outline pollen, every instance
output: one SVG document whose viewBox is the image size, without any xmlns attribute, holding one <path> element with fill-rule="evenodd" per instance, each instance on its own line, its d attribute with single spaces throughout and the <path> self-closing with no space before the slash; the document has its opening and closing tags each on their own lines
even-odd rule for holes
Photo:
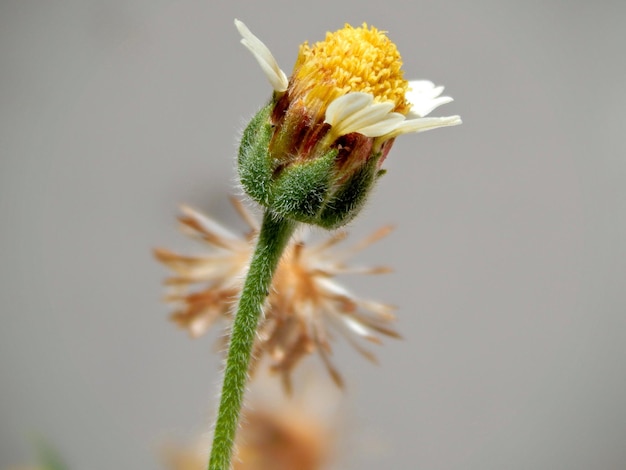
<svg viewBox="0 0 626 470">
<path fill-rule="evenodd" d="M 309 46 L 306 42 L 301 45 L 291 80 L 291 97 L 302 97 L 306 105 L 315 108 L 322 108 L 336 98 L 351 92 L 365 92 L 373 95 L 376 101 L 395 103 L 394 111 L 405 114 L 409 111 L 410 106 L 405 97 L 409 84 L 403 77 L 402 60 L 395 44 L 382 32 L 373 27 L 368 27 L 365 23 L 360 27 L 353 27 L 346 24 L 344 28 L 332 33 L 327 33 L 325 40 Z"/>
</svg>

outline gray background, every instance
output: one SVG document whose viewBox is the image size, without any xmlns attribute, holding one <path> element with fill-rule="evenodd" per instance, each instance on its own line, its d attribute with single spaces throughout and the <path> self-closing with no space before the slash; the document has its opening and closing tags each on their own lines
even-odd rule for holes
<svg viewBox="0 0 626 470">
<path fill-rule="evenodd" d="M 340 469 L 626 469 L 626 326 L 624 318 L 626 265 L 625 48 L 626 3 L 620 2 L 420 2 L 414 1 L 316 2 L 106 1 L 27 2 L 3 0 L 0 6 L 0 415 L 0 468 L 31 460 L 30 432 L 46 436 L 77 470 L 158 468 L 157 448 L 170 436 L 186 436 L 208 427 L 219 382 L 219 362 L 213 352 L 213 335 L 193 342 L 166 320 L 168 309 L 160 301 L 165 270 L 151 259 L 150 247 L 163 246 L 191 252 L 197 247 L 177 232 L 174 216 L 181 201 L 206 210 L 231 226 L 242 228 L 224 196 L 233 189 L 236 136 L 246 119 L 269 97 L 270 87 L 239 39 L 231 20 L 241 18 L 268 44 L 284 69 L 290 72 L 300 41 L 321 39 L 325 31 L 365 21 L 389 32 L 404 57 L 407 78 L 428 78 L 445 85 L 455 101 L 433 115 L 462 114 L 463 126 L 399 139 L 385 164 L 388 170 L 364 214 L 349 229 L 358 238 L 386 222 L 398 225 L 393 235 L 359 257 L 358 262 L 393 265 L 394 275 L 344 281 L 356 291 L 398 305 L 399 327 L 405 338 L 379 348 L 380 368 L 367 363 L 340 340 L 334 360 L 346 374 L 349 386 L 341 406 L 347 437 L 342 440 Z"/>
</svg>

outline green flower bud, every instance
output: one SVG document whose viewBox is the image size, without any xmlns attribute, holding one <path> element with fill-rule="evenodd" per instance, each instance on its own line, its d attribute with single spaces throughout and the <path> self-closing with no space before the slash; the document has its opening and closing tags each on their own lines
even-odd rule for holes
<svg viewBox="0 0 626 470">
<path fill-rule="evenodd" d="M 373 150 L 373 139 L 357 134 L 342 136 L 331 145 L 324 145 L 328 140 L 324 138 L 312 145 L 314 151 L 304 156 L 291 154 L 285 149 L 306 140 L 300 132 L 295 132 L 295 137 L 288 138 L 282 126 L 280 130 L 272 121 L 272 116 L 277 104 L 273 101 L 257 113 L 244 131 L 239 151 L 238 164 L 239 177 L 244 190 L 255 201 L 281 215 L 298 221 L 321 226 L 330 229 L 338 227 L 350 221 L 358 213 L 375 181 L 383 172 L 377 168 L 382 156 L 390 147 L 390 143 L 377 150 Z M 318 133 L 325 134 L 330 126 L 323 124 L 327 129 Z"/>
</svg>

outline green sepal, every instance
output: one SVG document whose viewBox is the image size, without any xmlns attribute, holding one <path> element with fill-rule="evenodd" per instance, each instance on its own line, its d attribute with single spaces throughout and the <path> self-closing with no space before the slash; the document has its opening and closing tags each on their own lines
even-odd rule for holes
<svg viewBox="0 0 626 470">
<path fill-rule="evenodd" d="M 273 129 L 269 118 L 275 103 L 271 101 L 254 116 L 242 134 L 238 157 L 238 170 L 241 183 L 246 193 L 257 202 L 265 206 L 269 205 L 271 199 L 272 167 L 272 161 L 268 151 Z"/>
<path fill-rule="evenodd" d="M 319 225 L 327 229 L 334 229 L 346 224 L 352 220 L 361 210 L 374 183 L 381 174 L 377 167 L 381 153 L 370 157 L 367 163 L 357 170 L 343 183 L 336 189 L 326 203 L 324 208 L 319 215 L 316 222 Z"/>
<path fill-rule="evenodd" d="M 310 161 L 291 165 L 284 170 L 272 186 L 273 199 L 271 201 L 271 209 L 283 216 L 301 222 L 318 224 L 318 214 L 322 209 L 328 196 L 334 172 L 335 158 L 338 152 L 336 149 L 332 149 L 322 156 Z"/>
<path fill-rule="evenodd" d="M 335 229 L 351 221 L 360 211 L 374 183 L 385 171 L 378 168 L 381 152 L 371 155 L 367 162 L 359 168 L 353 169 L 350 175 L 337 174 L 337 149 L 330 149 L 324 154 L 310 160 L 300 161 L 291 161 L 285 165 L 279 165 L 269 150 L 274 131 L 270 118 L 276 104 L 273 99 L 255 115 L 243 132 L 238 157 L 238 171 L 243 190 L 255 201 L 281 216 L 295 221 L 317 225 L 329 229 Z M 346 178 L 340 184 L 336 180 Z"/>
</svg>

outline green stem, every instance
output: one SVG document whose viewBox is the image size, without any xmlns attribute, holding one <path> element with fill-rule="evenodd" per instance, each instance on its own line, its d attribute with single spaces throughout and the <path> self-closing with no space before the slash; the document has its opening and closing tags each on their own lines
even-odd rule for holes
<svg viewBox="0 0 626 470">
<path fill-rule="evenodd" d="M 242 291 L 232 329 L 218 415 L 215 428 L 208 470 L 229 470 L 233 447 L 248 376 L 249 365 L 259 317 L 270 288 L 273 275 L 283 252 L 296 226 L 295 222 L 277 215 L 266 209 L 256 248 Z"/>
</svg>

